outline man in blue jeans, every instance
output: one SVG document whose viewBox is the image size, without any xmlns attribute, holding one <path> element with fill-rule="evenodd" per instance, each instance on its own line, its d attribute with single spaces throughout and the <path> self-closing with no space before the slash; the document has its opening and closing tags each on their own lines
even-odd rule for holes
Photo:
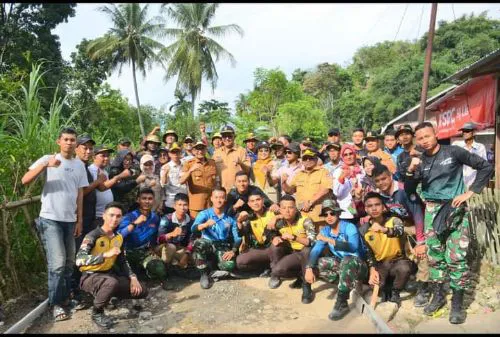
<svg viewBox="0 0 500 337">
<path fill-rule="evenodd" d="M 75 263 L 75 237 L 80 237 L 82 230 L 83 188 L 89 185 L 84 163 L 79 159 L 74 157 L 77 135 L 75 129 L 65 128 L 60 133 L 56 142 L 60 148 L 60 152 L 54 155 L 45 155 L 32 164 L 21 180 L 24 185 L 31 183 L 41 174 L 44 182 L 41 200 L 41 208 L 39 221 L 37 225 L 47 257 L 48 267 L 48 280 L 49 304 L 52 308 L 55 321 L 65 320 L 69 318 L 69 313 L 65 307 L 69 305 L 69 300 L 73 267 Z"/>
</svg>

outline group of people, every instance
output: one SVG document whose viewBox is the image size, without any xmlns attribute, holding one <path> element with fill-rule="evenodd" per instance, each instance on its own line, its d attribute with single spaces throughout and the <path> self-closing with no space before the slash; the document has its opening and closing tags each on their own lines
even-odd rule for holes
<svg viewBox="0 0 500 337">
<path fill-rule="evenodd" d="M 359 282 L 377 286 L 383 299 L 401 304 L 400 292 L 416 284 L 415 307 L 424 307 L 424 313 L 430 316 L 446 304 L 445 282 L 453 291 L 449 321 L 457 325 L 465 321 L 464 293 L 470 286 L 470 272 L 466 259 L 470 239 L 467 200 L 487 186 L 494 167 L 487 161 L 484 146 L 474 140 L 475 125 L 467 124 L 462 128 L 464 142 L 452 146 L 439 144 L 432 124 L 424 121 L 414 129 L 409 125 L 387 130 L 383 135 L 357 128 L 352 133 L 352 142 L 343 142 L 339 129 L 331 129 L 325 143 L 316 148 L 309 137 L 298 142 L 285 135 L 261 141 L 252 133 L 244 139 L 245 147 L 235 144 L 235 130 L 229 125 L 208 137 L 204 123 L 200 125 L 200 140 L 186 134 L 181 144 L 175 130 L 167 130 L 160 139 L 158 126 L 142 140 L 140 150 L 135 153 L 128 138 L 121 139 L 116 149 L 95 143 L 89 135 L 78 135 L 74 129 L 62 129 L 57 140 L 60 150 L 56 155 L 46 155 L 34 162 L 21 180 L 24 185 L 43 175 L 42 205 L 37 228 L 47 256 L 49 300 L 55 321 L 69 319 L 71 307 L 85 308 L 82 292 L 93 295 L 92 320 L 101 326 L 109 327 L 114 323 L 103 311 L 112 298 L 144 298 L 149 294 L 144 279 L 158 280 L 165 290 L 172 289 L 170 274 L 174 270 L 180 273 L 194 267 L 199 271 L 200 285 L 205 290 L 213 285 L 213 272 L 217 270 L 269 278 L 268 288 L 277 289 L 284 279 L 295 279 L 289 287 L 302 289 L 302 303 L 307 304 L 315 300 L 311 285 L 319 278 L 337 285 L 337 297 L 329 318 L 338 321 L 349 312 L 349 293 Z"/>
</svg>

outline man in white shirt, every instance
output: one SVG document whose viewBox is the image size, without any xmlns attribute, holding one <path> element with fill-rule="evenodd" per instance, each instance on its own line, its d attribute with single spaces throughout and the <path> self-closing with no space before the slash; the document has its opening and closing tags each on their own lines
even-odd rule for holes
<svg viewBox="0 0 500 337">
<path fill-rule="evenodd" d="M 165 209 L 165 214 L 172 213 L 174 210 L 174 198 L 177 193 L 183 193 L 187 194 L 187 189 L 186 184 L 180 184 L 179 182 L 182 172 L 183 161 L 181 158 L 182 155 L 181 148 L 178 143 L 174 142 L 171 146 L 169 152 L 170 161 L 166 164 L 163 165 L 160 171 L 160 183 L 165 191 L 164 203 Z"/>
<path fill-rule="evenodd" d="M 53 310 L 53 317 L 55 321 L 65 320 L 71 318 L 68 308 L 70 297 L 72 275 L 75 262 L 76 251 L 74 238 L 80 236 L 82 231 L 83 211 L 83 188 L 89 185 L 84 163 L 79 159 L 74 157 L 75 153 L 77 136 L 76 131 L 70 128 L 65 128 L 60 133 L 56 142 L 60 148 L 60 152 L 56 154 L 43 156 L 30 166 L 28 171 L 22 178 L 23 186 L 33 182 L 38 176 L 42 175 L 44 183 L 41 199 L 41 210 L 37 227 L 45 249 L 48 265 L 48 282 L 49 304 Z"/>
<path fill-rule="evenodd" d="M 475 141 L 474 137 L 475 131 L 477 128 L 475 124 L 470 122 L 464 124 L 462 128 L 458 131 L 462 131 L 463 140 L 454 142 L 452 145 L 455 145 L 463 148 L 472 153 L 479 155 L 483 159 L 487 160 L 487 153 L 486 149 L 484 145 Z M 476 176 L 477 171 L 467 165 L 463 165 L 463 179 L 467 190 L 474 181 Z"/>
</svg>

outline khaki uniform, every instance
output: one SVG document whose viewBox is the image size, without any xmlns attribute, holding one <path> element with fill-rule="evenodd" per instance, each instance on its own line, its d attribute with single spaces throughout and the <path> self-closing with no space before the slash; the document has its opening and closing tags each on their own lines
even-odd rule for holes
<svg viewBox="0 0 500 337">
<path fill-rule="evenodd" d="M 246 150 L 239 146 L 235 145 L 229 150 L 224 146 L 223 146 L 215 151 L 213 157 L 215 161 L 217 169 L 217 176 L 219 177 L 221 186 L 225 188 L 228 193 L 233 186 L 235 181 L 235 176 L 237 172 L 243 170 L 240 164 L 235 164 L 240 161 L 250 168 L 251 163 L 250 159 L 247 155 Z M 249 173 L 248 171 L 245 172 Z"/>
<path fill-rule="evenodd" d="M 210 207 L 210 196 L 216 182 L 216 174 L 217 174 L 215 161 L 211 159 L 208 159 L 204 162 L 202 167 L 193 171 L 187 180 L 186 183 L 188 187 L 189 205 L 190 214 L 194 218 L 197 214 L 200 211 Z M 199 162 L 198 158 L 193 158 L 185 163 L 182 170 L 183 172 L 187 172 L 194 164 Z"/>
<path fill-rule="evenodd" d="M 321 189 L 325 188 L 332 189 L 333 182 L 327 169 L 316 166 L 312 171 L 308 172 L 304 170 L 297 173 L 292 180 L 290 184 L 291 187 L 296 187 L 296 195 L 297 207 L 300 209 L 305 202 L 311 200 L 314 195 Z M 328 194 L 318 200 L 309 212 L 301 212 L 303 217 L 309 217 L 314 222 L 316 226 L 324 222 L 324 217 L 320 216 L 322 201 L 328 197 Z"/>
</svg>

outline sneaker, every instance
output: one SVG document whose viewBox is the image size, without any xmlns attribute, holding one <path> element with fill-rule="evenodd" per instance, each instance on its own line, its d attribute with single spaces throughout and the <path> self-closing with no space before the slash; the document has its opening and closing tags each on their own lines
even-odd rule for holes
<svg viewBox="0 0 500 337">
<path fill-rule="evenodd" d="M 282 282 L 280 278 L 275 276 L 271 276 L 271 277 L 268 283 L 269 287 L 269 288 L 274 289 L 278 288 L 281 284 L 281 282 Z"/>
<path fill-rule="evenodd" d="M 290 284 L 289 287 L 292 289 L 298 289 L 302 288 L 303 282 L 302 278 L 300 277 L 298 277 L 295 281 Z"/>
</svg>

